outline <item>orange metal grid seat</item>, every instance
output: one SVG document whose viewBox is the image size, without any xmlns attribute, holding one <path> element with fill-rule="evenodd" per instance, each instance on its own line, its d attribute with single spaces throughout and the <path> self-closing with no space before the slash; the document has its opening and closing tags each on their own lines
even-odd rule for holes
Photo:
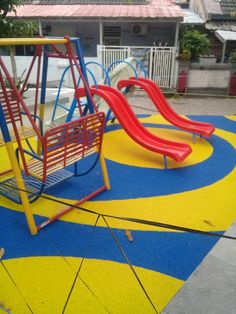
<svg viewBox="0 0 236 314">
<path fill-rule="evenodd" d="M 24 150 L 25 153 L 33 157 L 27 163 L 27 168 L 25 169 L 26 175 L 31 175 L 45 182 L 49 175 L 79 161 L 81 159 L 95 152 L 99 153 L 101 149 L 105 123 L 105 116 L 103 112 L 98 112 L 91 115 L 83 117 L 78 120 L 76 120 L 60 125 L 48 130 L 43 137 L 42 146 L 43 152 L 41 156 L 34 154 L 31 152 Z"/>
<path fill-rule="evenodd" d="M 35 136 L 35 130 L 31 127 L 24 125 L 23 120 L 21 108 L 19 100 L 14 96 L 14 91 L 10 90 L 5 91 L 5 95 L 3 91 L 4 90 L 0 90 L 0 102 L 2 106 L 5 118 L 10 130 L 10 134 L 12 141 L 16 141 L 15 133 L 16 133 L 12 124 L 12 120 L 14 120 L 15 126 L 17 127 L 17 131 L 20 139 L 26 139 Z M 5 143 L 1 135 L 0 138 L 0 147 L 4 145 L 5 145 Z M 9 106 L 11 110 L 9 110 L 8 106 Z M 11 118 L 10 111 L 12 115 L 12 117 Z"/>
</svg>

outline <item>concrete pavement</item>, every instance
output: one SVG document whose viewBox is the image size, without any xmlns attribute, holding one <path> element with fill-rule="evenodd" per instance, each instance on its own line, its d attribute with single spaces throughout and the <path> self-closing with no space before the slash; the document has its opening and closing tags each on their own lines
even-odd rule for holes
<svg viewBox="0 0 236 314">
<path fill-rule="evenodd" d="M 209 253 L 200 265 L 188 279 L 182 288 L 162 312 L 162 314 L 236 314 L 236 240 L 221 239 Z M 236 237 L 236 222 L 225 234 Z"/>
<path fill-rule="evenodd" d="M 236 97 L 218 97 L 220 96 L 215 97 L 195 96 L 196 97 L 190 96 L 181 96 L 177 95 L 169 98 L 166 94 L 168 102 L 175 111 L 180 114 L 189 115 L 232 115 L 236 114 Z M 129 97 L 129 101 L 133 104 L 141 107 L 149 109 L 154 110 L 153 113 L 155 113 L 156 109 L 153 105 L 150 99 L 142 92 L 138 92 L 133 96 Z M 144 113 L 146 110 L 136 108 L 135 111 L 138 113 Z M 150 113 L 147 109 L 146 113 Z"/>
</svg>

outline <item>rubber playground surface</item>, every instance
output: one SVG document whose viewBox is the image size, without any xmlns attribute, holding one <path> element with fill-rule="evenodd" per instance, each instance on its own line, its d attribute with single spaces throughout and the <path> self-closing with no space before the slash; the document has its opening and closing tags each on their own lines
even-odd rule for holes
<svg viewBox="0 0 236 314">
<path fill-rule="evenodd" d="M 3 197 L 0 197 L 0 247 L 4 248 L 4 254 L 0 261 L 0 304 L 4 304 L 5 310 L 0 308 L 0 313 L 10 312 L 19 314 L 32 313 L 150 313 L 161 312 L 178 291 L 219 239 L 215 237 L 154 226 L 149 223 L 134 223 L 118 217 L 137 218 L 147 222 L 156 222 L 222 234 L 229 228 L 236 218 L 235 208 L 236 196 L 234 187 L 236 180 L 235 159 L 236 137 L 236 116 L 188 116 L 189 119 L 213 123 L 217 131 L 208 139 L 198 138 L 194 144 L 191 134 L 177 129 L 169 124 L 159 115 L 146 115 L 140 117 L 140 121 L 152 132 L 161 137 L 190 144 L 193 151 L 184 162 L 178 163 L 168 159 L 168 169 L 164 169 L 163 156 L 151 152 L 136 144 L 126 135 L 117 122 L 108 125 L 104 136 L 103 151 L 106 159 L 111 186 L 111 190 L 105 192 L 80 206 L 93 212 L 87 212 L 82 209 L 75 209 L 34 236 L 29 233 L 22 208 Z M 102 180 L 99 165 L 86 176 L 72 178 L 52 189 L 48 199 L 41 198 L 31 206 L 38 223 L 56 213 L 66 206 L 59 201 L 71 204 L 99 186 Z M 8 166 L 5 148 L 1 148 L 1 172 Z M 80 166 L 85 170 L 90 167 L 90 159 Z"/>
</svg>

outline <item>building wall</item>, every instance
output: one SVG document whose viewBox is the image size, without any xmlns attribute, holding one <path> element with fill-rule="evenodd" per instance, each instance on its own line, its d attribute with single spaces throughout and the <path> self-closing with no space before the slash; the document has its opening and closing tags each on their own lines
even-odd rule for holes
<svg viewBox="0 0 236 314">
<path fill-rule="evenodd" d="M 207 90 L 212 89 L 218 89 L 220 90 L 227 89 L 229 81 L 229 77 L 230 73 L 228 68 L 220 69 L 206 68 L 204 69 L 190 69 L 189 74 L 188 85 L 188 89 L 205 89 L 207 94 Z"/>
<path fill-rule="evenodd" d="M 136 46 L 151 46 L 155 43 L 157 45 L 161 45 L 174 46 L 176 23 L 123 23 L 122 26 L 121 41 L 121 45 Z M 141 24 L 139 25 L 146 24 L 147 26 L 147 31 L 142 35 L 136 35 L 132 33 L 132 25 L 134 25 L 135 24 Z"/>
<path fill-rule="evenodd" d="M 46 23 L 44 22 L 43 26 L 43 30 L 46 29 L 46 25 L 50 25 L 51 29 L 49 33 L 47 33 L 47 35 L 52 36 L 63 37 L 67 35 L 71 37 L 79 37 L 81 41 L 82 51 L 83 49 L 84 55 L 85 55 L 89 57 L 95 57 L 96 55 L 96 47 L 98 43 L 99 45 L 99 23 L 97 22 L 50 22 Z"/>
<path fill-rule="evenodd" d="M 69 64 L 67 60 L 63 59 L 54 58 L 50 58 L 48 65 L 48 71 L 47 80 L 50 86 L 58 86 L 61 78 L 64 71 L 68 66 Z M 23 78 L 25 77 L 28 68 L 31 62 L 32 58 L 33 57 L 16 56 L 17 72 L 19 78 L 25 71 Z M 102 76 L 101 70 L 95 65 L 90 65 L 89 68 L 94 74 L 97 81 L 101 80 Z M 3 56 L 2 58 L 10 74 L 12 75 L 11 65 L 9 57 Z M 34 67 L 28 83 L 35 84 L 36 80 L 37 71 L 35 67 Z M 72 86 L 72 81 L 70 75 L 65 75 L 64 86 Z M 97 58 L 85 58 L 85 62 L 94 61 L 100 62 Z M 91 84 L 95 84 L 94 83 L 90 74 L 87 74 Z"/>
<path fill-rule="evenodd" d="M 123 22 L 106 21 L 102 23 L 103 28 L 110 27 L 111 31 L 109 34 L 105 34 L 102 40 L 104 44 L 117 46 L 121 45 L 128 46 L 153 46 L 153 44 L 160 45 L 174 46 L 175 40 L 176 22 L 133 22 L 131 21 Z M 51 36 L 63 36 L 67 35 L 80 38 L 83 52 L 86 57 L 96 57 L 97 45 L 100 44 L 99 31 L 99 21 L 89 22 L 76 21 L 70 22 L 48 22 L 44 21 L 42 25 L 44 34 Z M 132 32 L 132 25 L 142 25 L 144 30 L 141 34 L 137 35 Z M 120 28 L 120 32 L 116 32 L 112 34 L 112 29 L 117 27 Z M 47 33 L 47 26 L 50 25 L 51 30 Z"/>
<path fill-rule="evenodd" d="M 207 14 L 205 9 L 204 8 L 204 4 L 203 6 L 202 0 L 190 0 L 190 4 L 189 6 L 192 11 L 199 15 L 202 19 L 207 20 Z"/>
</svg>

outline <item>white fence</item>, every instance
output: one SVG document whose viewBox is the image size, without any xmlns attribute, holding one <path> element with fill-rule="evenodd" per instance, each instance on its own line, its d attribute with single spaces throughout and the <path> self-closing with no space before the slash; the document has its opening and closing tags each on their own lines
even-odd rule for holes
<svg viewBox="0 0 236 314">
<path fill-rule="evenodd" d="M 149 77 L 161 87 L 166 88 L 171 88 L 175 87 L 176 83 L 176 47 L 148 47 L 136 46 L 138 47 L 130 46 L 108 46 L 98 45 L 97 50 L 98 58 L 103 65 L 107 68 L 115 61 L 120 60 L 124 60 L 130 57 L 134 57 L 138 59 L 143 62 Z"/>
<path fill-rule="evenodd" d="M 107 68 L 115 61 L 120 60 L 124 60 L 130 57 L 134 57 L 143 62 L 149 77 L 161 87 L 166 88 L 174 88 L 176 85 L 176 47 L 150 47 L 136 46 L 138 47 L 130 46 L 108 46 L 98 45 L 97 48 L 98 54 L 97 58 L 85 58 L 85 62 L 94 61 L 99 62 Z M 48 74 L 48 82 L 59 81 L 63 72 L 68 65 L 67 60 L 61 59 L 55 59 L 51 58 L 49 63 Z M 16 59 L 18 76 L 21 76 L 25 69 L 27 69 L 32 59 L 32 57 L 17 56 Z M 102 76 L 101 69 L 94 65 L 90 65 L 89 67 L 96 77 L 97 81 L 101 80 Z M 11 67 L 10 58 L 4 55 L 2 59 L 11 73 Z M 30 83 L 35 83 L 36 71 L 34 68 L 33 71 Z M 65 83 L 65 85 L 71 86 L 69 78 Z M 91 81 L 90 74 L 88 76 Z M 90 82 L 94 85 L 94 81 Z"/>
</svg>

